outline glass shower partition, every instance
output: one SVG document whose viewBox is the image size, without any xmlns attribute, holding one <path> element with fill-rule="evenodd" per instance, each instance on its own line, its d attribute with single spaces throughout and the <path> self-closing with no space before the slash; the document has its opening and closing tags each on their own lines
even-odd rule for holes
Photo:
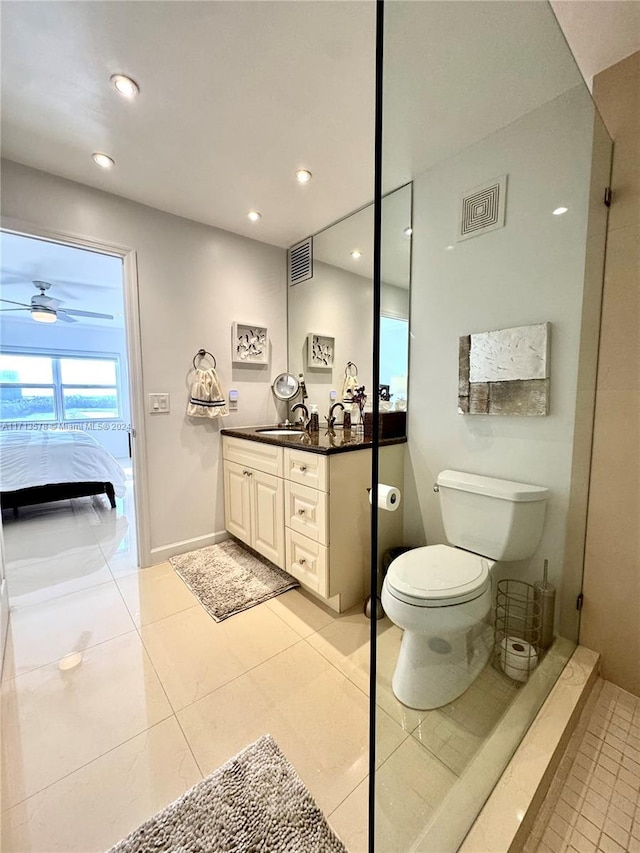
<svg viewBox="0 0 640 853">
<path fill-rule="evenodd" d="M 379 82 L 377 291 L 379 326 L 374 345 L 379 391 L 375 475 L 380 483 L 400 488 L 400 509 L 384 508 L 385 493 L 379 491 L 371 587 L 384 588 L 392 614 L 372 621 L 376 769 L 371 778 L 370 849 L 382 853 L 457 850 L 578 642 L 581 590 L 607 208 L 603 200 L 610 169 L 611 143 L 550 7 L 542 2 L 392 2 L 379 5 Z M 469 517 L 444 525 L 439 477 L 444 470 L 472 496 L 476 475 L 548 489 L 543 526 L 526 545 L 497 559 L 493 546 L 464 540 Z M 401 242 L 410 261 L 411 288 L 403 287 L 409 310 L 394 318 L 387 297 L 393 247 Z M 527 617 L 510 623 L 495 641 L 496 590 L 500 581 Z M 412 217 L 409 223 L 386 214 L 382 196 L 394 187 L 412 185 Z M 400 445 L 389 440 L 394 416 L 407 409 L 407 442 Z M 533 587 L 542 580 L 545 559 L 554 595 L 541 596 Z M 549 601 L 555 597 L 551 639 L 542 637 L 541 620 L 550 618 Z M 457 550 L 415 551 L 427 545 L 457 546 Z"/>
</svg>

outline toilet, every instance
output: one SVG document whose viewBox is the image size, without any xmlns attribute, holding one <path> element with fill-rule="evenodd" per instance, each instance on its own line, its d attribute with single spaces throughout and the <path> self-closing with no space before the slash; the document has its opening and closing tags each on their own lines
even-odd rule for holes
<svg viewBox="0 0 640 853">
<path fill-rule="evenodd" d="M 434 490 L 439 492 L 444 531 L 449 543 L 416 548 L 402 554 L 391 563 L 383 584 L 381 601 L 388 618 L 405 631 L 392 681 L 393 693 L 404 705 L 421 710 L 438 708 L 452 701 L 466 691 L 487 663 L 492 651 L 491 609 L 492 605 L 491 570 L 496 562 L 525 560 L 534 554 L 542 534 L 548 488 L 449 470 L 440 473 Z"/>
</svg>

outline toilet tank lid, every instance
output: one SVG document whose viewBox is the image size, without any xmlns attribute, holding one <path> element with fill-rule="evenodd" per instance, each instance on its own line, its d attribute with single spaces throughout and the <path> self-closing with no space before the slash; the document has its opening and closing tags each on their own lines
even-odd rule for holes
<svg viewBox="0 0 640 853">
<path fill-rule="evenodd" d="M 545 487 L 450 470 L 445 470 L 438 475 L 437 482 L 438 486 L 484 495 L 500 499 L 516 502 L 530 502 L 547 500 L 549 489 Z"/>
</svg>

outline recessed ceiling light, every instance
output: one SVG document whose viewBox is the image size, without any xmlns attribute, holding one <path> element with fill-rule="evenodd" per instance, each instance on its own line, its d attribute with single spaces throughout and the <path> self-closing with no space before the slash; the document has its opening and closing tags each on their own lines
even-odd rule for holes
<svg viewBox="0 0 640 853">
<path fill-rule="evenodd" d="M 446 250 L 449 251 L 456 249 L 454 245 L 448 245 L 447 247 L 446 245 Z"/>
<path fill-rule="evenodd" d="M 350 254 L 353 259 L 357 260 L 361 258 L 362 254 L 359 250 L 353 250 Z"/>
<path fill-rule="evenodd" d="M 553 211 L 553 215 L 556 216 L 560 216 L 568 212 L 568 208 L 566 207 L 558 207 Z"/>
<path fill-rule="evenodd" d="M 261 215 L 259 212 L 255 211 L 250 211 L 247 215 L 249 219 L 253 222 L 257 222 L 261 219 Z"/>
<path fill-rule="evenodd" d="M 92 157 L 95 163 L 101 167 L 101 168 L 108 169 L 112 168 L 115 164 L 114 160 L 106 154 L 97 152 L 99 153 L 93 153 Z"/>
<path fill-rule="evenodd" d="M 404 235 L 408 237 L 412 235 L 412 227 L 408 227 L 403 230 Z"/>
<path fill-rule="evenodd" d="M 305 169 L 301 169 L 296 171 L 295 175 L 298 182 L 302 184 L 306 184 L 310 181 L 312 177 L 312 173 Z"/>
<path fill-rule="evenodd" d="M 139 85 L 131 78 L 121 74 L 115 74 L 111 76 L 110 81 L 119 94 L 128 99 L 133 99 L 139 94 Z"/>
</svg>

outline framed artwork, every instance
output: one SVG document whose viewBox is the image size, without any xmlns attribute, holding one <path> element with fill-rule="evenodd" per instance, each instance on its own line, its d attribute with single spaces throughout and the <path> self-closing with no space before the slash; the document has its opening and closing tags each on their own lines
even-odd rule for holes
<svg viewBox="0 0 640 853">
<path fill-rule="evenodd" d="M 245 365 L 251 364 L 268 365 L 268 349 L 269 341 L 267 328 L 260 325 L 234 322 L 232 328 L 232 364 Z"/>
<path fill-rule="evenodd" d="M 317 369 L 330 369 L 334 367 L 335 339 L 336 338 L 315 333 L 309 333 L 307 337 L 307 367 Z"/>
<path fill-rule="evenodd" d="M 459 340 L 458 413 L 465 414 L 543 416 L 549 414 L 549 354 L 550 324 L 545 323 L 463 336 Z"/>
</svg>

